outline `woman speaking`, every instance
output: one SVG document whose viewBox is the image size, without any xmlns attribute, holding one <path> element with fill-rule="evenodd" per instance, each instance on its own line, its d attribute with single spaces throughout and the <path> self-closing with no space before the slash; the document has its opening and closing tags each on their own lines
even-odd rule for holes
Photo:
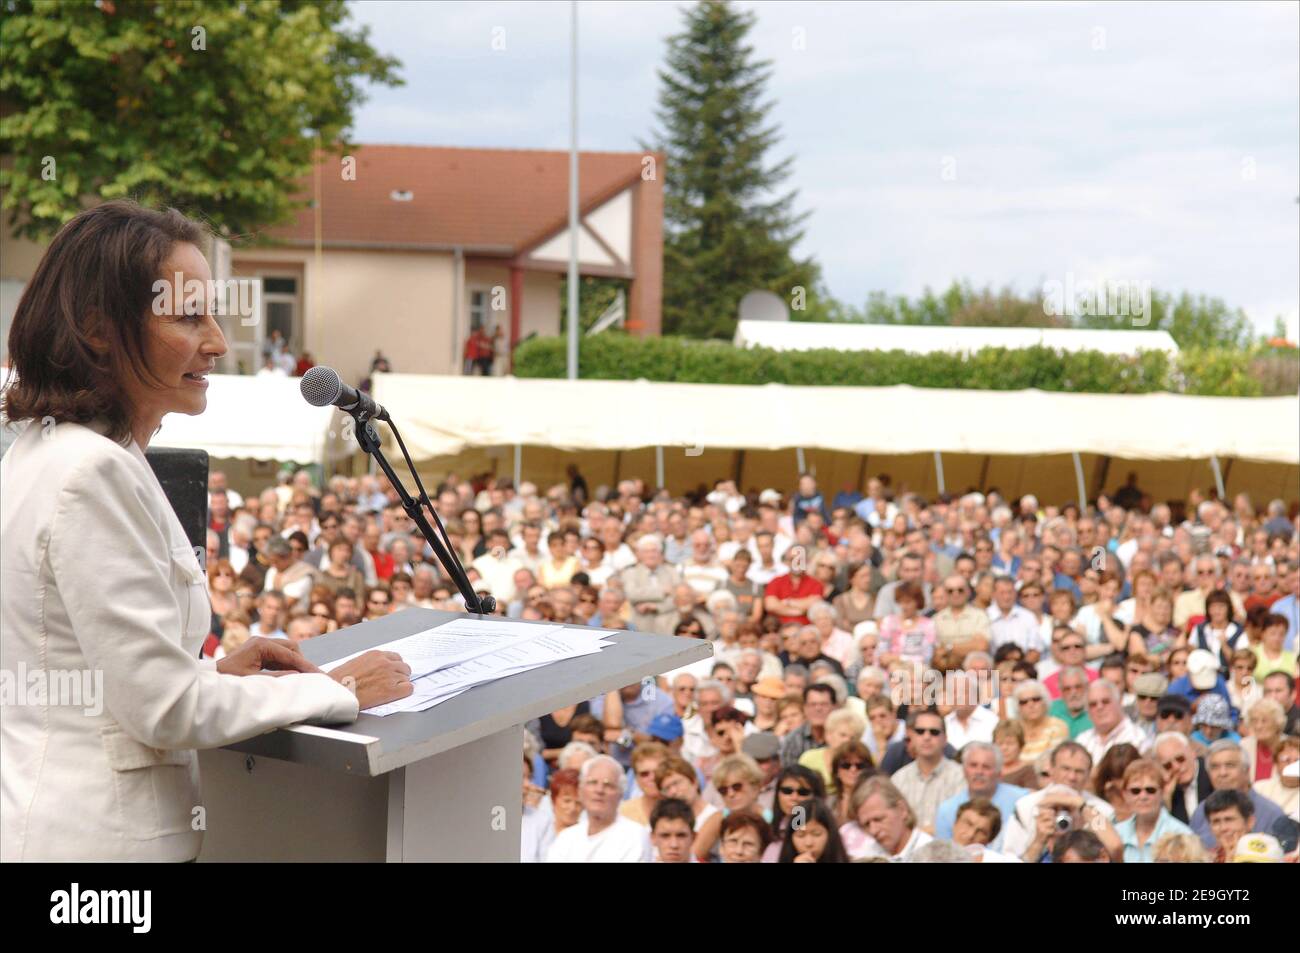
<svg viewBox="0 0 1300 953">
<path fill-rule="evenodd" d="M 395 653 L 370 652 L 324 675 L 286 641 L 255 638 L 216 664 L 198 658 L 211 618 L 204 573 L 143 452 L 166 413 L 202 414 L 206 406 L 206 377 L 227 346 L 211 310 L 209 268 L 198 247 L 204 230 L 175 210 L 158 212 L 115 200 L 75 216 L 54 238 L 19 300 L 8 343 L 13 375 L 2 401 L 10 423 L 27 422 L 0 464 L 0 573 L 0 666 L 15 691 L 0 722 L 0 856 L 4 860 L 192 861 L 201 846 L 196 748 L 218 747 L 296 722 L 351 723 L 361 710 L 410 694 L 409 669 Z M 72 684 L 93 686 L 96 698 L 66 691 Z"/>
</svg>

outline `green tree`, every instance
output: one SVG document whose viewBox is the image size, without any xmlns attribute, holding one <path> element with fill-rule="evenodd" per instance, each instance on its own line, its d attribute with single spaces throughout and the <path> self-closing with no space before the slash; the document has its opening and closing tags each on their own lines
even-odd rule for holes
<svg viewBox="0 0 1300 953">
<path fill-rule="evenodd" d="M 317 140 L 328 150 L 343 149 L 355 107 L 363 100 L 362 81 L 398 86 L 397 60 L 380 55 L 369 43 L 367 28 L 347 28 L 348 11 L 343 0 L 251 0 L 239 3 L 203 0 L 115 0 L 51 2 L 0 0 L 0 140 L 2 205 L 12 230 L 33 238 L 47 237 L 79 210 L 86 198 L 134 197 L 149 205 L 170 204 L 206 219 L 227 234 L 235 235 L 287 219 L 316 156 Z"/>
<path fill-rule="evenodd" d="M 757 18 L 718 0 L 707 0 L 684 12 L 684 31 L 668 39 L 667 68 L 659 71 L 661 86 L 654 147 L 666 154 L 663 333 L 707 337 L 730 337 L 734 330 L 739 300 L 750 290 L 770 289 L 797 310 L 801 288 L 804 308 L 817 308 L 819 269 L 811 260 L 796 260 L 791 249 L 800 239 L 806 214 L 794 214 L 795 193 L 776 194 L 790 173 L 792 158 L 766 165 L 765 155 L 779 139 L 778 129 L 766 123 L 773 104 L 764 100 L 764 89 L 771 76 L 770 62 L 757 60 L 746 39 Z"/>
</svg>

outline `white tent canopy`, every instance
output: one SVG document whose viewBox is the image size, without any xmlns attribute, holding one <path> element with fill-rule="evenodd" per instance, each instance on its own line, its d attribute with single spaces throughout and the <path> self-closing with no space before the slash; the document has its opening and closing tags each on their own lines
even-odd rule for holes
<svg viewBox="0 0 1300 953">
<path fill-rule="evenodd" d="M 214 375 L 208 377 L 209 384 L 207 408 L 203 414 L 195 416 L 174 413 L 164 416 L 161 430 L 150 441 L 151 446 L 203 449 L 212 457 L 264 461 L 325 462 L 334 409 L 313 407 L 304 400 L 299 389 L 300 379 L 276 376 Z"/>
<path fill-rule="evenodd" d="M 900 350 L 914 353 L 973 352 L 985 347 L 1020 349 L 1039 345 L 1066 352 L 1098 351 L 1106 354 L 1132 356 L 1143 350 L 1160 350 L 1172 355 L 1180 350 L 1167 331 L 1039 328 L 1020 328 L 889 325 L 850 323 L 776 322 L 743 320 L 738 322 L 734 340 L 735 346 L 761 346 L 779 350 L 833 349 L 843 351 L 879 351 Z"/>
<path fill-rule="evenodd" d="M 373 396 L 392 413 L 415 460 L 454 455 L 470 447 L 543 446 L 563 450 L 627 450 L 656 446 L 719 449 L 771 450 L 801 448 L 868 454 L 952 453 L 1029 456 L 1082 452 L 1138 460 L 1240 459 L 1267 463 L 1300 464 L 1300 404 L 1295 397 L 1263 398 L 1192 397 L 1169 394 L 1126 395 L 950 390 L 900 386 L 877 388 L 845 387 L 746 386 L 610 381 L 376 374 Z"/>
</svg>

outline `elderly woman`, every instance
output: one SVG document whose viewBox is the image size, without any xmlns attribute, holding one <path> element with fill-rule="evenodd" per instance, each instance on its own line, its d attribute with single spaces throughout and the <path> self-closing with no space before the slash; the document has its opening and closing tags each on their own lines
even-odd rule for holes
<svg viewBox="0 0 1300 953">
<path fill-rule="evenodd" d="M 788 694 L 777 703 L 778 721 L 773 733 L 779 738 L 784 738 L 791 732 L 800 729 L 805 722 L 802 696 L 795 694 Z"/>
<path fill-rule="evenodd" d="M 854 739 L 838 746 L 831 753 L 831 773 L 833 784 L 827 803 L 836 818 L 836 828 L 853 819 L 849 804 L 852 791 L 862 779 L 875 773 L 874 762 L 868 748 L 859 740 Z"/>
<path fill-rule="evenodd" d="M 832 605 L 843 624 L 850 627 L 856 627 L 859 623 L 873 619 L 874 599 L 870 591 L 873 569 L 870 562 L 859 562 L 851 565 L 848 569 L 849 588 L 835 598 Z"/>
<path fill-rule="evenodd" d="M 907 581 L 897 586 L 893 597 L 899 609 L 899 613 L 886 616 L 880 623 L 878 663 L 887 668 L 897 661 L 929 665 L 937 644 L 937 636 L 933 620 L 920 615 L 924 602 L 924 594 L 919 585 Z"/>
<path fill-rule="evenodd" d="M 693 849 L 697 858 L 702 862 L 707 862 L 716 854 L 723 820 L 734 812 L 750 812 L 759 814 L 767 821 L 771 821 L 771 812 L 764 811 L 758 801 L 763 783 L 763 772 L 754 759 L 742 753 L 724 758 L 714 770 L 713 784 L 724 805 L 724 810 L 712 813 L 702 824 L 697 825 Z"/>
<path fill-rule="evenodd" d="M 1173 598 L 1167 589 L 1157 588 L 1151 595 L 1147 610 L 1129 630 L 1128 641 L 1128 654 L 1133 655 L 1144 655 L 1154 660 L 1159 667 L 1172 649 L 1186 643 L 1186 639 L 1172 623 L 1173 615 Z"/>
<path fill-rule="evenodd" d="M 1277 746 L 1282 737 L 1286 721 L 1285 713 L 1278 702 L 1270 698 L 1264 698 L 1251 705 L 1246 714 L 1250 735 L 1242 739 L 1241 747 L 1252 783 L 1267 780 L 1273 776 L 1273 767 Z"/>
<path fill-rule="evenodd" d="M 889 696 L 882 692 L 878 692 L 864 699 L 865 716 L 870 727 L 870 732 L 865 735 L 864 741 L 874 761 L 878 763 L 883 759 L 890 744 L 905 737 L 905 727 L 897 714 L 897 707 Z"/>
<path fill-rule="evenodd" d="M 1229 661 L 1229 673 L 1226 683 L 1231 706 L 1240 712 L 1246 712 L 1259 700 L 1263 697 L 1263 687 L 1255 680 L 1254 673 L 1257 661 L 1254 651 L 1248 647 L 1240 647 L 1233 652 Z"/>
<path fill-rule="evenodd" d="M 1012 719 L 1002 719 L 993 730 L 993 741 L 998 747 L 1003 757 L 1002 782 L 1036 791 L 1041 785 L 1041 780 L 1035 765 L 1023 758 L 1024 728 L 1020 721 Z"/>
<path fill-rule="evenodd" d="M 1253 783 L 1255 792 L 1267 798 L 1277 805 L 1293 820 L 1300 822 L 1300 777 L 1286 777 L 1285 770 L 1288 766 L 1300 760 L 1300 738 L 1293 736 L 1282 736 L 1274 749 L 1274 769 L 1270 778 Z"/>
<path fill-rule="evenodd" d="M 1192 835 L 1191 829 L 1173 816 L 1166 808 L 1163 799 L 1164 782 L 1160 765 L 1151 759 L 1140 758 L 1127 765 L 1121 780 L 1122 789 L 1131 817 L 1115 824 L 1115 831 L 1123 845 L 1123 863 L 1152 863 L 1155 844 L 1167 835 Z"/>
<path fill-rule="evenodd" d="M 1061 742 L 1069 739 L 1069 727 L 1065 722 L 1048 714 L 1050 699 L 1047 691 L 1040 681 L 1030 679 L 1015 684 L 1014 694 L 1017 704 L 1017 717 L 1024 731 L 1024 741 L 1020 756 L 1027 761 L 1033 762 Z"/>
<path fill-rule="evenodd" d="M 1194 834 L 1168 834 L 1156 841 L 1151 859 L 1156 863 L 1208 863 L 1210 859 L 1203 846 L 1199 837 Z"/>
<path fill-rule="evenodd" d="M 835 790 L 836 781 L 832 769 L 832 755 L 836 748 L 850 741 L 860 739 L 866 730 L 866 719 L 847 708 L 840 708 L 833 711 L 827 716 L 824 727 L 824 747 L 811 749 L 800 756 L 798 763 L 819 773 L 828 790 Z"/>
<path fill-rule="evenodd" d="M 840 836 L 850 858 L 880 857 L 895 862 L 906 862 L 914 851 L 934 839 L 918 827 L 916 816 L 903 795 L 886 776 L 876 775 L 863 780 L 854 790 L 850 798 L 850 808 L 854 819 L 840 828 Z"/>
<path fill-rule="evenodd" d="M 550 778 L 549 788 L 552 810 L 554 817 L 554 830 L 556 834 L 577 823 L 582 813 L 582 807 L 578 796 L 579 780 L 579 771 L 575 768 L 568 768 L 554 772 Z"/>
<path fill-rule="evenodd" d="M 829 603 L 819 601 L 808 608 L 807 613 L 810 623 L 817 632 L 821 641 L 822 653 L 846 668 L 853 660 L 854 639 L 851 634 L 835 626 L 835 611 Z"/>
<path fill-rule="evenodd" d="M 327 565 L 319 578 L 319 582 L 330 589 L 336 596 L 343 589 L 350 589 L 355 592 L 363 592 L 366 587 L 364 578 L 361 573 L 353 564 L 353 545 L 345 539 L 339 537 L 329 548 L 327 554 Z"/>
<path fill-rule="evenodd" d="M 855 646 L 851 662 L 845 669 L 845 677 L 855 682 L 865 668 L 879 668 L 877 661 L 877 653 L 879 642 L 879 625 L 874 621 L 868 620 L 855 624 L 853 631 Z"/>
</svg>

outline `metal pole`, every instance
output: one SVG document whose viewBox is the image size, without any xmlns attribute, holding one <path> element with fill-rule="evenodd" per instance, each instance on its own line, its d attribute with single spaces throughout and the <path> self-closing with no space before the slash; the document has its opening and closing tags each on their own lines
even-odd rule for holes
<svg viewBox="0 0 1300 953">
<path fill-rule="evenodd" d="M 567 376 L 570 380 L 578 379 L 579 301 L 578 280 L 578 232 L 579 228 L 578 207 L 579 172 L 578 155 L 578 21 L 577 0 L 571 0 L 571 131 L 569 198 L 569 219 L 570 249 L 568 271 L 568 319 Z"/>
<path fill-rule="evenodd" d="M 1087 507 L 1087 499 L 1085 483 L 1082 465 L 1080 456 L 1077 451 L 1073 451 L 1072 456 L 1076 479 L 1079 507 L 1081 514 L 1086 513 Z"/>
<path fill-rule="evenodd" d="M 664 452 L 662 446 L 656 446 L 656 490 L 664 488 Z"/>
<path fill-rule="evenodd" d="M 1209 459 L 1213 472 L 1220 502 L 1226 499 L 1225 488 L 1221 466 L 1216 455 L 1212 455 Z"/>
<path fill-rule="evenodd" d="M 946 492 L 945 481 L 941 452 L 935 450 L 934 458 L 937 480 L 938 493 L 942 494 Z"/>
<path fill-rule="evenodd" d="M 514 446 L 514 487 L 516 494 L 522 481 L 522 447 L 519 443 Z"/>
<path fill-rule="evenodd" d="M 796 448 L 797 476 L 801 476 L 807 471 L 806 466 L 806 462 L 803 448 Z"/>
</svg>

